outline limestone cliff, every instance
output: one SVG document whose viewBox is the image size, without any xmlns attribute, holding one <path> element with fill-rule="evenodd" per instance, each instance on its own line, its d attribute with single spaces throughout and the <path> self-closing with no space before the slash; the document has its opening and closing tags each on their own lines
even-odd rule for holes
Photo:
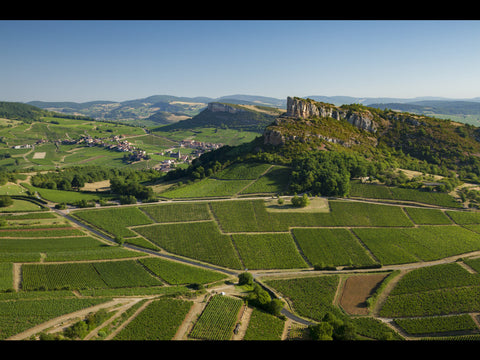
<svg viewBox="0 0 480 360">
<path fill-rule="evenodd" d="M 353 109 L 348 107 L 342 108 L 334 105 L 314 101 L 309 99 L 305 99 L 288 97 L 286 113 L 276 118 L 275 122 L 266 128 L 263 135 L 265 144 L 277 145 L 281 145 L 290 140 L 304 142 L 308 142 L 315 138 L 331 143 L 339 144 L 348 147 L 366 140 L 370 144 L 375 143 L 374 134 L 377 130 L 377 125 L 374 119 L 374 115 L 367 109 Z M 366 130 L 367 134 L 362 134 L 362 130 Z"/>
<path fill-rule="evenodd" d="M 213 113 L 218 113 L 218 112 L 222 113 L 226 113 L 235 114 L 241 112 L 245 112 L 246 110 L 238 106 L 235 106 L 231 104 L 221 103 L 216 102 L 212 102 L 208 104 L 208 110 Z"/>
<path fill-rule="evenodd" d="M 330 117 L 339 120 L 346 120 L 350 123 L 358 128 L 372 132 L 376 132 L 376 125 L 373 120 L 373 116 L 371 112 L 367 110 L 360 112 L 355 112 L 343 109 L 330 104 L 322 103 L 307 99 L 287 97 L 287 111 L 285 116 L 307 119 L 313 117 Z"/>
<path fill-rule="evenodd" d="M 266 126 L 273 122 L 280 112 L 271 112 L 257 110 L 256 106 L 249 106 L 234 104 L 213 102 L 208 104 L 208 107 L 192 118 L 180 121 L 162 128 L 162 131 L 168 131 L 180 129 L 189 129 L 209 127 L 218 128 L 225 128 L 262 133 Z"/>
</svg>

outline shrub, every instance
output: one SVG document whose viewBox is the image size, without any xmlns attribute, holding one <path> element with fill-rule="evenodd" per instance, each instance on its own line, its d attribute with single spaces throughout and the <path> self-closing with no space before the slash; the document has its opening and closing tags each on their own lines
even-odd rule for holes
<svg viewBox="0 0 480 360">
<path fill-rule="evenodd" d="M 309 200 L 307 194 L 304 193 L 302 197 L 301 198 L 296 195 L 291 199 L 292 205 L 296 207 L 305 207 L 309 204 Z"/>
<path fill-rule="evenodd" d="M 13 201 L 10 196 L 6 195 L 1 195 L 0 198 L 0 207 L 5 207 L 9 206 L 13 204 Z"/>
<path fill-rule="evenodd" d="M 238 279 L 239 277 L 239 285 L 253 285 L 253 275 L 247 272 L 246 272 L 239 274 Z"/>
<path fill-rule="evenodd" d="M 119 198 L 120 204 L 136 204 L 137 200 L 134 195 L 121 195 Z"/>
</svg>

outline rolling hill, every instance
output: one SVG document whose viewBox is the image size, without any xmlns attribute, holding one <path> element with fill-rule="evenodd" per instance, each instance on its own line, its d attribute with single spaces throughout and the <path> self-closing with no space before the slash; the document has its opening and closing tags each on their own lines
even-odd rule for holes
<svg viewBox="0 0 480 360">
<path fill-rule="evenodd" d="M 119 121 L 125 121 L 136 124 L 156 125 L 167 124 L 193 117 L 206 108 L 208 103 L 217 101 L 226 103 L 278 107 L 285 106 L 285 100 L 278 99 L 260 96 L 244 95 L 233 95 L 221 97 L 216 99 L 207 97 L 182 97 L 167 95 L 154 95 L 144 98 L 136 99 L 117 102 L 113 101 L 104 101 L 100 100 L 81 103 L 71 102 L 55 102 L 33 101 L 27 103 L 27 104 L 46 110 L 58 112 L 63 114 L 88 116 L 98 120 Z"/>
<path fill-rule="evenodd" d="M 12 205 L 2 210 L 0 258 L 0 340 L 54 339 L 117 340 L 273 340 L 321 338 L 320 329 L 330 329 L 329 340 L 478 339 L 479 283 L 480 219 L 478 212 L 464 209 L 465 203 L 453 198 L 441 186 L 479 174 L 480 128 L 425 116 L 353 104 L 340 106 L 302 98 L 288 98 L 286 112 L 251 103 L 213 102 L 190 119 L 161 127 L 168 128 L 235 127 L 262 130 L 254 140 L 204 153 L 187 168 L 170 172 L 162 178 L 169 180 L 178 175 L 178 181 L 151 183 L 159 171 L 133 171 L 105 156 L 107 150 L 90 146 L 38 144 L 35 153 L 45 150 L 43 161 L 56 161 L 50 172 L 41 164 L 29 175 L 13 173 L 16 183 L 0 186 L 3 193 L 19 192 Z M 42 136 L 47 140 L 80 137 L 86 133 L 100 137 L 127 133 L 129 139 L 158 150 L 164 138 L 138 127 L 89 119 L 64 119 L 26 105 L 5 105 L 9 112 L 0 121 L 3 146 Z M 115 174 L 109 185 L 117 194 L 68 190 L 56 184 L 80 186 L 78 175 L 102 175 Z M 388 172 L 400 167 L 445 175 L 434 182 L 413 181 Z M 144 192 L 146 187 L 154 190 L 123 207 L 111 198 L 122 193 Z M 73 156 L 82 165 L 104 158 L 100 167 L 59 168 L 61 162 Z M 312 194 L 306 207 L 295 208 L 293 193 Z M 12 155 L 15 159 L 32 160 L 30 147 Z M 241 283 L 248 268 L 256 285 Z M 79 156 L 85 151 L 96 151 L 86 158 Z M 32 204 L 34 190 L 40 198 Z"/>
<path fill-rule="evenodd" d="M 289 98 L 287 102 L 287 111 L 266 127 L 262 135 L 251 142 L 233 147 L 227 146 L 201 156 L 189 169 L 178 170 L 178 176 L 186 176 L 199 177 L 197 169 L 201 167 L 202 171 L 214 171 L 218 163 L 226 163 L 249 159 L 291 166 L 295 175 L 290 179 L 293 185 L 289 188 L 291 192 L 307 192 L 324 195 L 345 195 L 348 191 L 349 179 L 360 176 L 384 176 L 387 169 L 394 169 L 398 167 L 451 177 L 453 172 L 460 180 L 478 182 L 480 173 L 480 129 L 474 126 L 427 116 L 378 109 L 357 104 L 337 106 L 315 101 L 311 99 Z M 169 178 L 173 178 L 176 174 L 169 174 Z"/>
<path fill-rule="evenodd" d="M 183 129 L 192 129 L 208 127 L 233 129 L 237 130 L 250 131 L 262 133 L 265 127 L 271 123 L 274 119 L 284 112 L 279 109 L 265 106 L 236 104 L 215 102 L 210 102 L 207 108 L 203 110 L 197 115 L 189 119 L 179 121 L 169 125 L 151 129 L 151 131 L 161 131 L 165 132 Z"/>
<path fill-rule="evenodd" d="M 126 122 L 138 125 L 155 126 L 173 123 L 191 118 L 206 109 L 209 102 L 216 102 L 243 105 L 249 105 L 264 106 L 282 109 L 286 109 L 286 100 L 270 97 L 255 95 L 236 94 L 214 98 L 202 96 L 194 97 L 186 97 L 167 95 L 155 95 L 143 98 L 121 101 L 96 100 L 82 103 L 72 102 L 56 102 L 34 101 L 26 103 L 42 109 L 70 115 L 82 115 L 101 120 Z M 310 95 L 304 97 L 320 102 L 330 103 L 338 106 L 352 104 L 358 104 L 381 109 L 387 108 L 399 111 L 451 119 L 457 121 L 480 126 L 480 98 L 464 99 L 456 99 L 432 97 L 404 98 L 371 97 L 334 96 Z"/>
</svg>

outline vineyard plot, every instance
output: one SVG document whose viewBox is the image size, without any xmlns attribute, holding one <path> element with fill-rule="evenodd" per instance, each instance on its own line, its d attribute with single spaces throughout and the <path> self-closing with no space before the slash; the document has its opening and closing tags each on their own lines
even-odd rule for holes
<svg viewBox="0 0 480 360">
<path fill-rule="evenodd" d="M 1 326 L 0 337 L 1 341 L 11 336 L 22 332 L 34 326 L 59 316 L 109 301 L 109 298 L 72 298 L 68 299 L 56 298 L 34 300 L 26 299 L 19 301 L 0 301 L 0 322 Z"/>
<path fill-rule="evenodd" d="M 87 236 L 78 236 L 74 237 L 31 238 L 0 238 L 0 261 L 25 262 L 39 261 L 43 258 L 44 261 L 59 261 L 90 260 L 130 257 L 136 255 L 128 250 L 123 248 L 107 245 L 93 237 Z"/>
<path fill-rule="evenodd" d="M 136 232 L 143 236 L 168 252 L 217 265 L 237 269 L 241 268 L 240 261 L 236 253 L 231 240 L 229 236 L 220 233 L 219 229 L 213 221 L 206 221 L 202 222 L 183 223 L 173 224 L 161 224 L 134 228 Z"/>
<path fill-rule="evenodd" d="M 171 340 L 193 304 L 193 302 L 166 298 L 153 301 L 123 329 L 115 336 L 114 340 Z"/>
<path fill-rule="evenodd" d="M 416 269 L 403 276 L 387 298 L 380 311 L 380 316 L 391 317 L 432 316 L 476 312 L 480 311 L 480 275 L 470 273 L 458 263 L 451 263 Z"/>
<path fill-rule="evenodd" d="M 207 340 L 228 340 L 232 337 L 239 313 L 243 304 L 242 300 L 221 295 L 217 295 L 212 297 L 196 323 L 193 328 L 190 337 Z"/>
<path fill-rule="evenodd" d="M 226 278 L 227 276 L 218 272 L 212 271 L 205 269 L 176 262 L 155 257 L 147 257 L 138 261 L 164 281 L 171 285 L 176 285 L 196 283 L 201 284 L 222 280 Z"/>
<path fill-rule="evenodd" d="M 127 228 L 131 226 L 150 224 L 153 222 L 146 214 L 136 207 L 119 207 L 119 208 L 92 210 L 84 210 L 76 212 L 75 216 L 115 236 L 128 237 L 133 237 L 137 235 Z"/>
<path fill-rule="evenodd" d="M 158 223 L 190 221 L 205 220 L 210 220 L 211 216 L 209 212 L 207 203 L 183 203 L 179 204 L 158 204 L 140 207 L 141 210 L 147 214 Z"/>
<path fill-rule="evenodd" d="M 155 286 L 162 285 L 161 281 L 153 277 L 139 264 L 135 261 L 131 260 L 125 260 L 127 261 L 79 263 L 49 264 L 27 264 L 22 266 L 23 276 L 22 288 L 25 290 L 44 290 L 77 289 L 114 288 L 144 286 Z"/>
<path fill-rule="evenodd" d="M 476 233 L 456 225 L 434 226 L 425 225 L 414 228 L 359 228 L 353 230 L 378 259 L 383 264 L 398 264 L 411 262 L 436 260 L 447 257 L 466 253 L 480 249 L 480 237 Z"/>
<path fill-rule="evenodd" d="M 368 254 L 366 250 L 352 234 L 352 233 L 345 229 L 295 228 L 292 232 L 299 245 L 302 250 L 303 254 L 307 257 L 311 264 L 322 267 L 329 266 L 358 266 L 373 265 L 375 262 Z"/>
<path fill-rule="evenodd" d="M 280 233 L 273 234 L 233 234 L 232 238 L 247 269 L 277 269 L 300 268 L 306 268 L 307 265 L 299 253 L 290 234 Z"/>
</svg>

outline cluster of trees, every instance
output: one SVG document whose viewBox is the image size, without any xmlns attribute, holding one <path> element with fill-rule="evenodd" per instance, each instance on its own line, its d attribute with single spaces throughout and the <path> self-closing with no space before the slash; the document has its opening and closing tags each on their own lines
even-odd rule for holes
<svg viewBox="0 0 480 360">
<path fill-rule="evenodd" d="M 95 313 L 89 314 L 84 320 L 80 320 L 68 327 L 64 329 L 62 333 L 57 333 L 53 334 L 43 333 L 40 334 L 40 340 L 79 340 L 83 339 L 87 335 L 94 329 L 107 320 L 111 316 L 105 309 L 101 309 Z M 104 336 L 107 334 L 101 329 L 98 334 L 100 336 Z"/>
<path fill-rule="evenodd" d="M 128 204 L 135 203 L 137 199 L 147 200 L 155 197 L 154 193 L 151 187 L 143 185 L 134 179 L 127 179 L 119 177 L 120 178 L 114 178 L 110 180 L 110 188 L 111 192 L 121 196 L 120 197 L 121 203 Z"/>
<path fill-rule="evenodd" d="M 410 178 L 403 172 L 395 169 L 390 168 L 376 174 L 376 179 L 388 186 L 395 186 L 413 189 L 419 189 L 423 187 L 425 182 L 432 182 L 438 184 L 434 186 L 428 188 L 438 192 L 450 192 L 462 182 L 451 170 L 443 179 L 436 179 L 430 175 L 423 175 Z"/>
<path fill-rule="evenodd" d="M 153 190 L 142 184 L 142 182 L 151 181 L 159 178 L 163 175 L 155 170 L 134 170 L 126 168 L 119 169 L 94 166 L 86 167 L 71 167 L 53 172 L 43 173 L 38 173 L 31 178 L 31 184 L 36 187 L 64 190 L 78 190 L 87 183 L 95 182 L 105 180 L 110 180 L 110 188 L 112 193 L 120 195 L 132 195 L 140 199 L 145 199 L 153 197 Z"/>
<path fill-rule="evenodd" d="M 327 312 L 319 323 L 314 325 L 310 325 L 309 328 L 310 335 L 313 340 L 354 340 L 357 338 L 355 326 L 347 319 L 342 320 L 337 317 L 331 312 Z"/>
<path fill-rule="evenodd" d="M 269 293 L 258 284 L 253 281 L 253 275 L 247 272 L 239 274 L 239 285 L 246 285 L 253 286 L 253 290 L 249 294 L 246 299 L 250 304 L 259 308 L 271 314 L 276 316 L 280 316 L 284 305 L 280 299 L 272 299 Z"/>
<path fill-rule="evenodd" d="M 0 171 L 0 186 L 5 184 L 10 181 L 13 182 L 17 181 L 16 180 L 16 174 L 13 172 Z"/>
<path fill-rule="evenodd" d="M 307 153 L 299 158 L 294 160 L 292 166 L 292 173 L 290 186 L 290 190 L 295 193 L 303 193 L 307 192 L 315 195 L 330 196 L 344 196 L 348 195 L 350 188 L 350 179 L 360 177 L 366 176 L 375 172 L 371 162 L 356 154 L 344 152 L 325 151 Z"/>
<path fill-rule="evenodd" d="M 309 203 L 309 199 L 306 193 L 305 193 L 301 196 L 303 197 L 298 197 L 297 195 L 293 196 L 291 200 L 293 206 L 296 207 L 306 207 Z"/>
<path fill-rule="evenodd" d="M 465 188 L 459 190 L 458 193 L 462 201 L 463 202 L 467 202 L 468 206 L 468 207 L 477 209 L 480 208 L 480 191 L 472 189 Z"/>
</svg>

